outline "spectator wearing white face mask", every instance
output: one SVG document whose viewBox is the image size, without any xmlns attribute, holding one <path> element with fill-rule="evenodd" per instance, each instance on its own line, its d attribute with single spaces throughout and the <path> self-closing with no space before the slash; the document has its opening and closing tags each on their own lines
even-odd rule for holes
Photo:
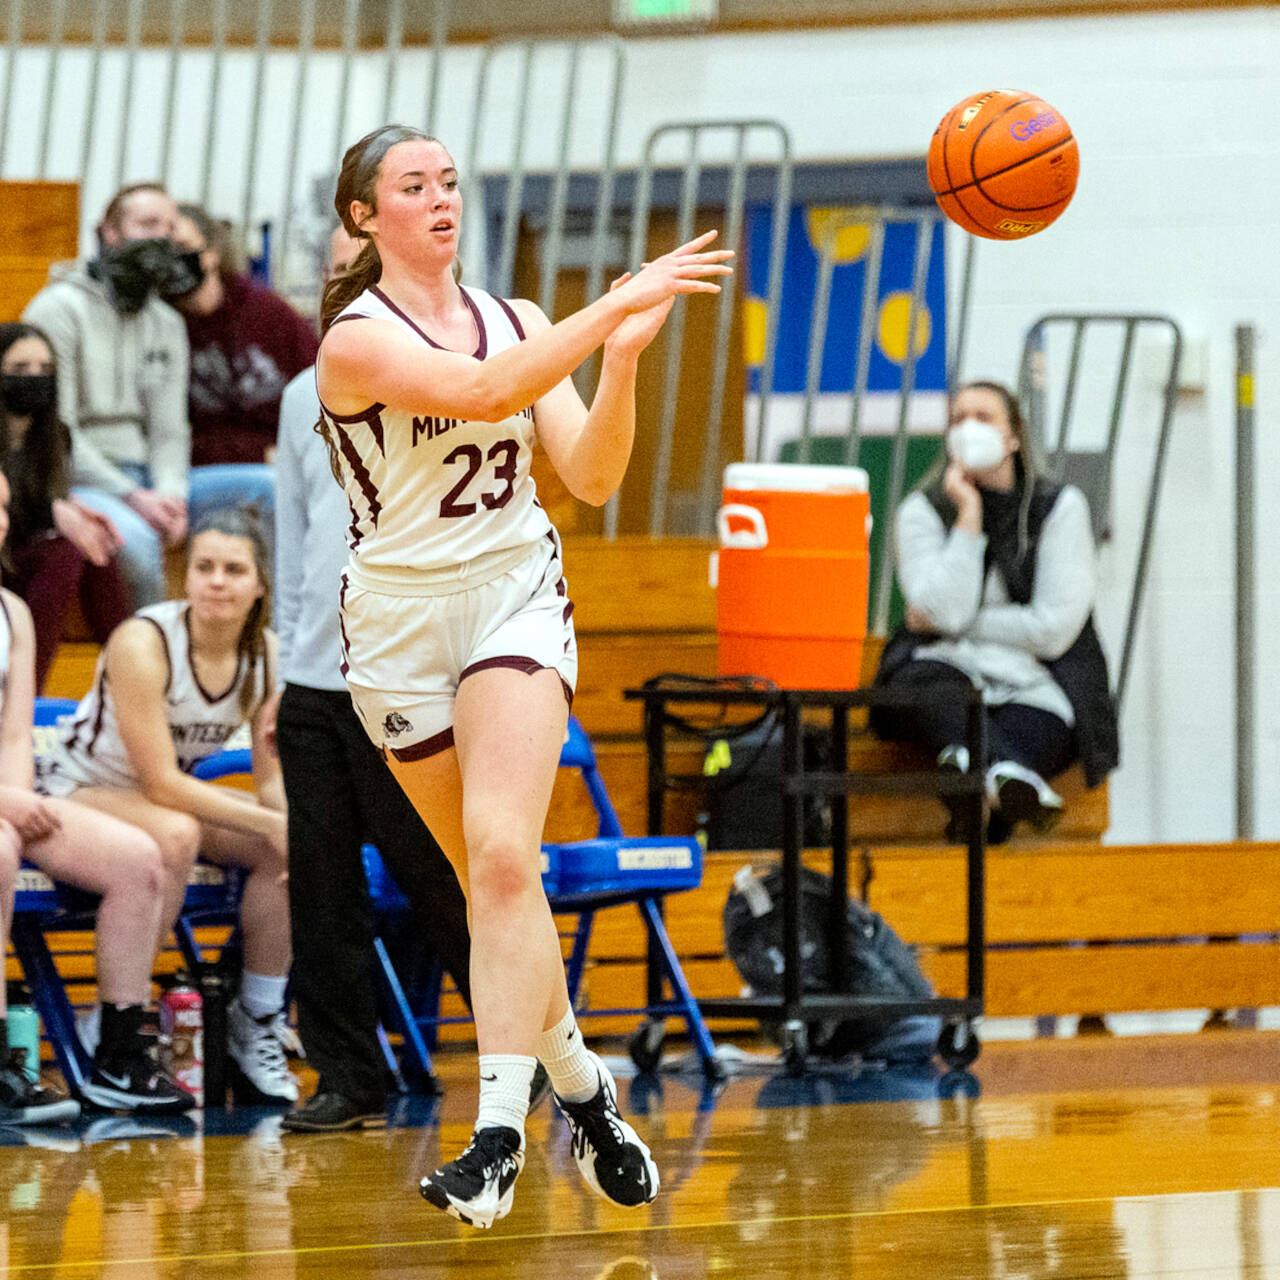
<svg viewBox="0 0 1280 1280">
<path fill-rule="evenodd" d="M 971 762 L 966 745 L 965 708 L 957 699 L 937 699 L 910 709 L 877 709 L 872 722 L 881 737 L 920 742 L 936 755 L 940 766 L 961 771 L 983 769 L 990 812 L 989 841 L 1004 840 L 1020 820 L 1043 832 L 1054 826 L 1064 805 L 1048 781 L 1078 760 L 1093 787 L 1119 762 L 1116 721 L 1104 656 L 1091 619 L 1096 589 L 1095 551 L 1087 501 L 1078 488 L 1054 483 L 1036 473 L 1029 435 L 1015 396 L 1001 384 L 979 380 L 962 385 L 951 397 L 945 457 L 900 505 L 895 518 L 898 580 L 907 605 L 905 624 L 887 641 L 876 684 L 925 691 L 968 682 L 981 690 L 986 716 L 987 760 Z M 949 838 L 967 839 L 962 806 L 953 800 Z"/>
</svg>

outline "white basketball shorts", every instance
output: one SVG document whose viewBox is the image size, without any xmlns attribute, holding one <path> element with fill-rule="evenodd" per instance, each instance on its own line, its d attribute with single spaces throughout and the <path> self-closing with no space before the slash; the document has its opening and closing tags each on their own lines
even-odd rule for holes
<svg viewBox="0 0 1280 1280">
<path fill-rule="evenodd" d="M 345 674 L 354 705 L 374 745 L 401 760 L 423 759 L 453 745 L 453 704 L 461 680 L 477 671 L 502 666 L 530 672 L 550 668 L 558 673 L 570 705 L 578 673 L 576 640 L 558 546 L 550 535 L 517 564 L 491 580 L 453 592 L 434 594 L 394 594 L 356 586 L 349 571 L 343 574 L 340 610 Z"/>
</svg>

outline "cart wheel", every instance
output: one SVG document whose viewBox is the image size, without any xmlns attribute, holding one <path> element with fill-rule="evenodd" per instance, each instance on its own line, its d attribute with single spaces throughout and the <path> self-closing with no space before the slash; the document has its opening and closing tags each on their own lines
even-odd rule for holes
<svg viewBox="0 0 1280 1280">
<path fill-rule="evenodd" d="M 793 1076 L 804 1075 L 808 1053 L 808 1030 L 804 1022 L 792 1021 L 783 1025 L 782 1032 L 782 1056 L 787 1074 Z"/>
<path fill-rule="evenodd" d="M 970 1021 L 945 1024 L 940 1034 L 938 1044 L 938 1053 L 949 1067 L 954 1069 L 965 1068 L 972 1064 L 978 1058 L 981 1046 Z"/>
<path fill-rule="evenodd" d="M 641 1023 L 628 1042 L 629 1053 L 633 1062 L 641 1073 L 655 1073 L 660 1066 L 662 1045 L 665 1035 L 665 1020 L 650 1018 Z"/>
</svg>

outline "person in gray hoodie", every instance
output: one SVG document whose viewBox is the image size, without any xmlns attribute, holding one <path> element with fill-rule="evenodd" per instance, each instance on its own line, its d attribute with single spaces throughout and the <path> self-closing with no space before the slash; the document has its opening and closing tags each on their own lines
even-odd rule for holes
<svg viewBox="0 0 1280 1280">
<path fill-rule="evenodd" d="M 122 539 L 121 562 L 137 608 L 165 597 L 164 548 L 185 538 L 190 435 L 187 413 L 189 354 L 184 321 L 162 298 L 180 295 L 199 285 L 198 255 L 181 255 L 172 243 L 178 205 L 158 183 L 139 183 L 125 187 L 110 200 L 98 227 L 99 253 L 93 260 L 54 264 L 50 282 L 26 307 L 22 319 L 43 329 L 54 347 L 58 372 L 58 411 L 72 438 L 71 475 L 75 497 L 110 520 Z"/>
</svg>

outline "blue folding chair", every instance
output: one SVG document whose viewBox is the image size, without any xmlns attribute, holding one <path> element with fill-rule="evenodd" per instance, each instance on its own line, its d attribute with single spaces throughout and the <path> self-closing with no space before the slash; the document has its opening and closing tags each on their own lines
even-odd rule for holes
<svg viewBox="0 0 1280 1280">
<path fill-rule="evenodd" d="M 662 912 L 666 895 L 697 887 L 702 881 L 702 849 L 693 837 L 626 837 L 600 774 L 591 741 L 579 722 L 571 716 L 559 766 L 578 770 L 597 816 L 597 834 L 593 839 L 544 845 L 543 882 L 553 914 L 577 916 L 565 972 L 570 1000 L 580 1016 L 618 1016 L 642 1012 L 646 1019 L 629 1041 L 630 1054 L 640 1070 L 654 1070 L 659 1063 L 666 1017 L 683 1017 L 706 1076 L 719 1081 L 726 1074 L 667 932 Z M 646 1004 L 640 1006 L 600 1009 L 578 1007 L 595 914 L 602 909 L 630 903 L 636 906 L 645 925 L 649 944 Z M 439 1020 L 439 976 L 422 994 L 420 1015 L 413 1012 L 408 999 L 393 1001 L 396 1022 L 403 1032 L 409 1025 L 433 1035 Z M 400 985 L 384 949 L 379 957 L 386 989 Z M 662 999 L 662 982 L 670 985 L 672 997 Z M 418 1052 L 406 1032 L 405 1041 L 409 1054 Z M 384 910 L 378 894 L 374 893 L 375 911 Z"/>
<path fill-rule="evenodd" d="M 40 870 L 24 862 L 19 873 L 10 939 L 45 1031 L 69 1089 L 79 1095 L 93 1067 L 76 1030 L 74 1011 L 45 937 L 46 931 L 93 930 L 98 898 L 93 894 L 54 882 Z M 237 923 L 240 882 L 239 874 L 198 862 L 192 874 L 175 934 L 185 959 L 194 972 L 203 958 L 192 928 L 195 923 Z M 39 751 L 41 733 L 51 730 L 61 717 L 73 714 L 78 704 L 71 699 L 37 698 L 34 706 L 33 727 Z M 247 771 L 249 752 L 225 752 L 202 763 L 207 777 Z"/>
</svg>

